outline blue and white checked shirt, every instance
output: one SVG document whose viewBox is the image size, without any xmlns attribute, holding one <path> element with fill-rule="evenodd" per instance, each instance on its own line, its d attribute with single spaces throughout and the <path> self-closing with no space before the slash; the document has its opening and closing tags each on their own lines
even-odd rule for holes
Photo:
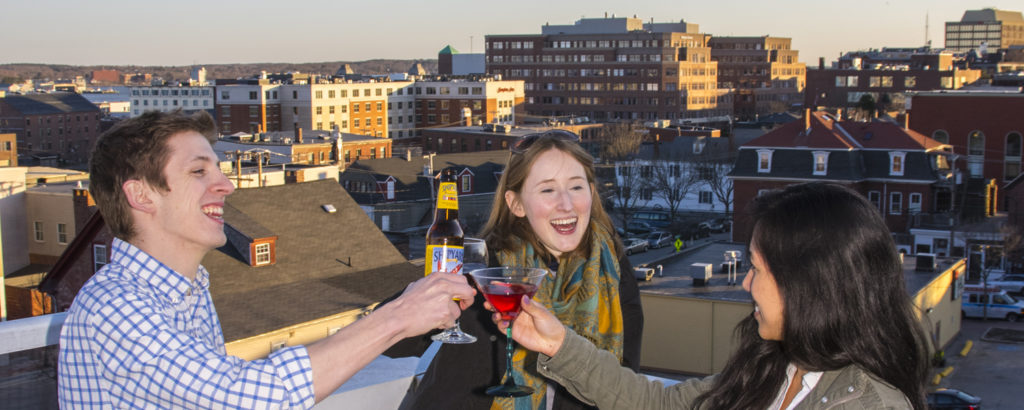
<svg viewBox="0 0 1024 410">
<path fill-rule="evenodd" d="M 315 403 L 311 365 L 306 349 L 301 346 L 282 349 L 261 360 L 249 361 L 226 355 L 221 327 L 209 293 L 209 273 L 200 266 L 194 283 L 127 242 L 114 238 L 111 260 L 88 281 L 76 297 L 70 309 L 60 337 L 58 396 L 61 408 L 310 408 Z"/>
</svg>

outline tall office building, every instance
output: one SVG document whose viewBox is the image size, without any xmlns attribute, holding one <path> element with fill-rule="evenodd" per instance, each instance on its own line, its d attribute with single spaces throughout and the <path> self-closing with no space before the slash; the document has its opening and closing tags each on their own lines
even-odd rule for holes
<svg viewBox="0 0 1024 410">
<path fill-rule="evenodd" d="M 539 120 L 554 117 L 561 121 L 583 116 L 597 121 L 630 120 L 728 121 L 732 114 L 732 96 L 730 90 L 718 87 L 716 62 L 712 60 L 708 42 L 710 35 L 698 33 L 698 25 L 686 23 L 645 23 L 637 18 L 611 18 L 580 19 L 572 25 L 544 25 L 541 34 L 511 35 L 487 35 L 485 43 L 487 72 L 509 80 L 523 80 L 525 84 L 525 108 L 528 119 Z"/>
<path fill-rule="evenodd" d="M 741 120 L 754 120 L 756 116 L 786 111 L 802 103 L 804 89 L 806 82 L 806 65 L 798 61 L 799 51 L 791 49 L 791 38 L 763 36 L 761 37 L 712 37 L 709 42 L 711 49 L 711 58 L 718 63 L 718 83 L 720 88 L 734 89 L 734 113 Z"/>
<path fill-rule="evenodd" d="M 988 8 L 980 10 L 967 10 L 959 22 L 945 22 L 945 46 L 947 50 L 959 53 L 967 52 L 973 49 L 980 51 L 983 45 L 989 51 L 1008 48 L 1015 45 L 1024 45 L 1024 18 L 1020 11 L 1011 11 Z"/>
</svg>

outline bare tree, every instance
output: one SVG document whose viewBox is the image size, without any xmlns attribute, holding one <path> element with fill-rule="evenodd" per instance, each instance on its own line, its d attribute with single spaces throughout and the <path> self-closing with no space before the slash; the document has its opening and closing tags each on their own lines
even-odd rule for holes
<svg viewBox="0 0 1024 410">
<path fill-rule="evenodd" d="M 607 124 L 597 133 L 596 140 L 600 148 L 599 154 L 602 160 L 607 163 L 611 163 L 629 158 L 636 154 L 642 142 L 643 136 L 632 123 L 616 123 L 614 124 Z"/>
<path fill-rule="evenodd" d="M 679 206 L 693 187 L 698 179 L 689 163 L 680 161 L 654 161 L 644 166 L 650 169 L 644 170 L 641 176 L 647 181 L 647 185 L 652 191 L 652 195 L 663 199 L 666 203 L 671 218 L 674 222 Z"/>
<path fill-rule="evenodd" d="M 706 184 L 717 202 L 722 204 L 726 214 L 732 213 L 733 199 L 733 180 L 726 177 L 733 167 L 732 157 L 723 159 L 705 158 L 694 164 L 695 177 L 701 182 Z"/>
<path fill-rule="evenodd" d="M 624 228 L 627 223 L 641 197 L 640 192 L 644 185 L 644 180 L 641 176 L 640 169 L 634 161 L 621 161 L 616 164 L 616 170 L 613 201 L 614 207 L 620 217 Z"/>
</svg>

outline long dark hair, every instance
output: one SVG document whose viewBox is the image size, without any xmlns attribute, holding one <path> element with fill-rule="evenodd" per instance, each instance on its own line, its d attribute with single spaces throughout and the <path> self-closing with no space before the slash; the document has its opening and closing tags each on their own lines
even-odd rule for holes
<svg viewBox="0 0 1024 410">
<path fill-rule="evenodd" d="M 757 198 L 752 205 L 751 215 L 755 225 L 750 246 L 759 252 L 777 284 L 784 301 L 783 341 L 761 340 L 754 316 L 747 317 L 736 328 L 740 346 L 715 380 L 712 389 L 698 397 L 694 406 L 715 409 L 768 408 L 785 381 L 788 363 L 809 371 L 826 371 L 856 365 L 903 392 L 915 409 L 925 409 L 925 382 L 928 370 L 926 340 L 913 312 L 897 251 L 890 234 L 877 208 L 853 190 L 833 184 L 811 183 L 792 186 Z"/>
</svg>

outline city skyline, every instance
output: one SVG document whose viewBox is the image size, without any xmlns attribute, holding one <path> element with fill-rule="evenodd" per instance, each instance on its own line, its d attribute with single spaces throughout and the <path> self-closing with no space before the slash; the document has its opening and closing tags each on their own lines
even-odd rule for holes
<svg viewBox="0 0 1024 410">
<path fill-rule="evenodd" d="M 681 6 L 650 0 L 636 0 L 627 6 L 611 1 L 521 2 L 504 10 L 460 0 L 440 6 L 397 0 L 352 4 L 313 0 L 284 8 L 269 0 L 255 0 L 242 5 L 190 0 L 174 3 L 174 8 L 158 9 L 149 4 L 123 0 L 106 1 L 101 8 L 58 0 L 9 3 L 6 8 L 9 17 L 4 32 L 16 38 L 7 39 L 0 63 L 39 63 L 44 64 L 173 66 L 242 63 L 293 63 L 387 59 L 433 59 L 447 44 L 464 53 L 483 53 L 484 35 L 539 33 L 543 24 L 566 25 L 583 18 L 633 17 L 656 22 L 680 21 L 698 24 L 701 32 L 719 36 L 771 36 L 792 38 L 792 47 L 800 52 L 800 60 L 815 68 L 819 57 L 825 57 L 826 65 L 844 52 L 885 47 L 916 47 L 925 45 L 925 19 L 929 22 L 928 37 L 934 47 L 944 47 L 944 22 L 959 20 L 965 11 L 990 7 L 1019 11 L 1024 8 L 1009 1 L 868 0 L 853 7 L 803 0 L 785 0 L 765 5 L 732 0 Z M 60 29 L 46 29 L 46 22 Z M 53 12 L 40 18 L 43 11 Z"/>
</svg>

